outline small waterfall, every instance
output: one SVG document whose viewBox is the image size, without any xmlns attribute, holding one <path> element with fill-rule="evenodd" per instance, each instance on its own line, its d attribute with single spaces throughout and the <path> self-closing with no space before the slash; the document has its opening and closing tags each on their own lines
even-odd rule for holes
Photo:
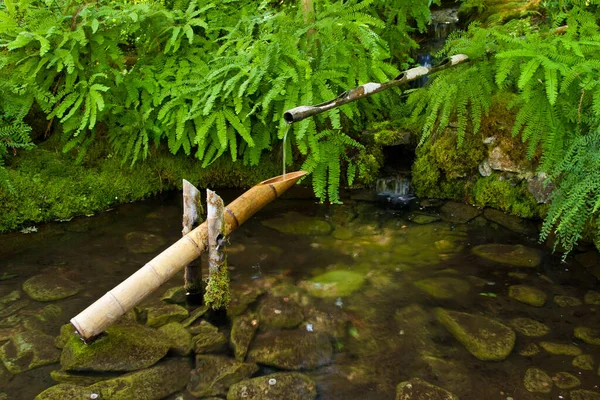
<svg viewBox="0 0 600 400">
<path fill-rule="evenodd" d="M 416 197 L 411 191 L 411 184 L 410 180 L 404 177 L 393 177 L 389 178 L 381 178 L 376 181 L 376 188 L 377 198 L 380 203 L 385 206 L 397 209 L 408 207 Z"/>
</svg>

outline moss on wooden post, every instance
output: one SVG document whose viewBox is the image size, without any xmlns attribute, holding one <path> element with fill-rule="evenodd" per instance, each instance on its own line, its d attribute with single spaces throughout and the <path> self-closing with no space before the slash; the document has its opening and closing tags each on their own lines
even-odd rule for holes
<svg viewBox="0 0 600 400">
<path fill-rule="evenodd" d="M 227 267 L 226 255 L 224 251 L 225 238 L 224 223 L 224 204 L 221 198 L 213 191 L 207 189 L 207 214 L 208 234 L 209 256 L 209 276 L 204 298 L 206 305 L 210 306 L 213 310 L 225 309 L 230 301 L 229 285 L 229 279 Z"/>
</svg>

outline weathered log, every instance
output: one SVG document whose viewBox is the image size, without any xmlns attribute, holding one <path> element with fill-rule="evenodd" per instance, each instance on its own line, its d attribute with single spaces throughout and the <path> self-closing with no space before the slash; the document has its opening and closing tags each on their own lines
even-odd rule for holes
<svg viewBox="0 0 600 400">
<path fill-rule="evenodd" d="M 159 287 L 175 274 L 203 253 L 207 248 L 208 238 L 207 223 L 204 222 L 161 253 L 132 275 L 76 316 L 70 321 L 85 342 L 89 343 L 124 314 L 140 303 L 143 299 Z M 285 192 L 301 178 L 307 174 L 303 170 L 286 174 L 285 178 L 280 176 L 261 182 L 244 193 L 225 208 L 224 218 L 226 235 L 230 234 L 259 210 Z"/>
<path fill-rule="evenodd" d="M 184 178 L 183 183 L 183 206 L 182 235 L 184 236 L 197 227 L 201 220 L 202 208 L 200 200 L 200 191 Z M 201 302 L 203 289 L 202 284 L 202 271 L 200 258 L 193 261 L 185 267 L 184 278 L 184 288 L 189 302 L 195 303 Z"/>
<path fill-rule="evenodd" d="M 334 99 L 314 106 L 299 106 L 289 110 L 284 113 L 284 119 L 287 123 L 291 124 L 354 101 L 365 98 L 390 88 L 404 85 L 410 82 L 439 71 L 456 66 L 469 60 L 467 55 L 462 54 L 458 54 L 445 59 L 438 64 L 432 67 L 419 66 L 402 72 L 397 77 L 390 81 L 383 83 L 367 83 L 343 93 Z"/>
<path fill-rule="evenodd" d="M 224 227 L 224 204 L 222 199 L 213 191 L 207 189 L 207 211 L 209 259 L 209 276 L 205 296 L 205 303 L 213 309 L 218 310 L 225 309 L 229 301 L 229 278 L 227 269 L 226 256 L 224 250 L 224 246 L 226 241 Z"/>
</svg>

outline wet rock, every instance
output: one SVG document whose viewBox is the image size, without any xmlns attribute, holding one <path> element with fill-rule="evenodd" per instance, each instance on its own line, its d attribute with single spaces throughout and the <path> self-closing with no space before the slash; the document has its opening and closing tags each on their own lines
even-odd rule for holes
<svg viewBox="0 0 600 400">
<path fill-rule="evenodd" d="M 231 299 L 227 309 L 227 316 L 232 317 L 243 314 L 250 304 L 254 303 L 258 298 L 261 295 L 267 290 L 263 287 L 249 286 L 245 286 L 243 287 L 239 287 L 231 288 Z"/>
<path fill-rule="evenodd" d="M 586 304 L 595 305 L 600 305 L 600 293 L 595 291 L 590 290 L 585 294 L 584 301 Z"/>
<path fill-rule="evenodd" d="M 472 249 L 473 253 L 483 258 L 512 266 L 525 267 L 537 267 L 541 262 L 541 254 L 535 249 L 519 245 L 489 244 L 476 246 Z"/>
<path fill-rule="evenodd" d="M 318 332 L 315 333 L 299 330 L 293 331 L 267 332 L 257 336 L 252 344 L 247 356 L 246 360 L 287 370 L 310 369 L 315 368 L 329 364 L 332 360 L 333 349 L 329 338 L 326 334 Z"/>
<path fill-rule="evenodd" d="M 315 277 L 308 281 L 301 281 L 298 285 L 312 295 L 318 297 L 344 297 L 349 295 L 360 288 L 364 282 L 364 276 L 355 272 L 344 270 L 334 270 Z"/>
<path fill-rule="evenodd" d="M 186 292 L 184 286 L 174 287 L 169 289 L 165 292 L 161 298 L 161 300 L 167 303 L 176 304 L 182 304 L 186 303 Z"/>
<path fill-rule="evenodd" d="M 68 279 L 56 274 L 42 274 L 31 277 L 23 283 L 22 289 L 31 299 L 38 301 L 51 301 L 63 299 L 77 294 L 81 288 L 78 284 Z"/>
<path fill-rule="evenodd" d="M 440 217 L 431 215 L 419 214 L 415 214 L 411 219 L 411 221 L 418 224 L 423 225 L 435 222 L 440 220 Z"/>
<path fill-rule="evenodd" d="M 234 352 L 234 355 L 237 361 L 244 361 L 250 344 L 258 328 L 259 323 L 256 314 L 244 314 L 246 315 L 235 317 L 232 322 L 232 326 L 230 336 L 230 344 Z"/>
<path fill-rule="evenodd" d="M 236 400 L 240 399 L 257 400 L 313 400 L 317 397 L 316 385 L 309 377 L 303 374 L 294 372 L 280 372 L 256 378 L 244 380 L 231 386 L 227 395 L 227 400 Z"/>
<path fill-rule="evenodd" d="M 287 297 L 266 296 L 260 300 L 257 311 L 261 329 L 288 329 L 297 327 L 303 320 L 304 316 L 301 307 L 293 300 Z"/>
<path fill-rule="evenodd" d="M 549 202 L 550 197 L 556 186 L 552 183 L 545 183 L 546 178 L 546 174 L 542 173 L 535 176 L 527 180 L 527 188 L 534 198 L 539 204 L 544 204 Z"/>
<path fill-rule="evenodd" d="M 530 392 L 546 393 L 550 393 L 553 386 L 553 382 L 549 375 L 542 370 L 538 368 L 529 368 L 526 372 L 524 379 L 524 385 L 526 389 Z"/>
<path fill-rule="evenodd" d="M 567 372 L 558 372 L 552 379 L 554 383 L 558 388 L 563 389 L 572 389 L 581 385 L 581 383 L 579 379 L 573 375 Z"/>
<path fill-rule="evenodd" d="M 477 277 L 478 276 L 469 275 L 467 278 L 471 284 L 472 284 L 477 287 L 483 287 L 487 286 L 488 281 L 484 279 Z"/>
<path fill-rule="evenodd" d="M 62 349 L 70 338 L 72 337 L 70 336 L 77 336 L 76 331 L 73 325 L 69 323 L 68 323 L 61 326 L 59 336 L 55 337 L 54 342 L 55 347 Z"/>
<path fill-rule="evenodd" d="M 166 240 L 162 237 L 153 233 L 140 231 L 134 231 L 126 234 L 125 237 L 125 242 L 128 250 L 132 253 L 139 254 L 156 253 L 161 247 L 165 245 Z"/>
<path fill-rule="evenodd" d="M 396 400 L 458 400 L 458 397 L 450 392 L 440 387 L 431 384 L 418 378 L 414 378 L 409 381 L 402 382 L 396 386 Z"/>
<path fill-rule="evenodd" d="M 509 272 L 507 275 L 512 278 L 522 280 L 528 279 L 529 275 L 525 273 L 513 272 Z"/>
<path fill-rule="evenodd" d="M 234 384 L 248 378 L 259 370 L 258 366 L 253 363 L 243 363 L 223 356 L 205 355 L 200 355 L 196 357 L 196 368 L 191 372 L 189 382 L 187 386 L 188 391 L 194 396 L 200 398 L 211 396 L 223 396 L 227 395 L 228 389 Z"/>
<path fill-rule="evenodd" d="M 550 328 L 546 325 L 535 320 L 528 318 L 515 318 L 510 321 L 509 325 L 513 328 L 519 333 L 525 336 L 532 337 L 538 337 L 546 335 L 550 332 Z"/>
<path fill-rule="evenodd" d="M 170 350 L 174 355 L 181 356 L 186 356 L 190 354 L 192 350 L 192 336 L 188 330 L 179 323 L 175 322 L 172 322 L 159 328 L 158 331 L 162 333 L 166 337 L 170 344 Z"/>
<path fill-rule="evenodd" d="M 600 329 L 596 329 L 587 327 L 579 326 L 574 329 L 574 336 L 588 344 L 596 345 L 600 345 Z"/>
<path fill-rule="evenodd" d="M 344 338 L 346 334 L 348 320 L 342 312 L 337 310 L 329 311 L 323 311 L 310 308 L 305 314 L 305 323 L 303 324 L 303 328 L 310 332 L 322 332 L 328 335 L 331 339 L 340 340 Z"/>
<path fill-rule="evenodd" d="M 488 155 L 488 162 L 491 168 L 495 170 L 506 172 L 520 173 L 524 173 L 529 171 L 530 167 L 521 163 L 515 161 L 511 159 L 509 154 L 507 154 L 500 146 L 496 146 L 490 151 Z"/>
<path fill-rule="evenodd" d="M 414 282 L 417 287 L 431 296 L 438 299 L 452 299 L 464 297 L 470 292 L 470 285 L 465 281 L 461 279 L 450 277 L 434 277 Z"/>
<path fill-rule="evenodd" d="M 18 274 L 8 273 L 3 273 L 1 274 L 0 275 L 0 282 L 3 281 L 9 280 L 15 278 L 19 276 Z"/>
<path fill-rule="evenodd" d="M 59 384 L 48 389 L 38 395 L 34 400 L 91 399 L 89 398 L 111 399 L 160 400 L 185 388 L 189 378 L 190 367 L 187 361 L 175 359 L 162 362 L 153 367 L 131 373 L 115 378 L 102 381 L 86 387 L 72 384 Z"/>
<path fill-rule="evenodd" d="M 579 355 L 574 358 L 572 362 L 572 365 L 577 368 L 584 370 L 588 370 L 590 371 L 594 369 L 594 360 L 593 356 L 588 354 L 583 354 L 585 355 Z"/>
<path fill-rule="evenodd" d="M 538 231 L 531 221 L 527 220 L 511 215 L 506 214 L 498 210 L 488 208 L 485 209 L 483 214 L 485 218 L 492 222 L 494 222 L 503 227 L 519 234 L 532 236 L 537 235 Z"/>
<path fill-rule="evenodd" d="M 308 293 L 303 289 L 297 286 L 295 281 L 287 280 L 280 283 L 275 286 L 269 291 L 270 295 L 277 297 L 286 297 L 293 300 L 297 303 L 304 307 L 312 305 L 314 301 L 314 298 L 308 295 Z"/>
<path fill-rule="evenodd" d="M 318 218 L 305 216 L 297 212 L 289 212 L 280 217 L 267 220 L 260 222 L 265 226 L 286 234 L 303 235 L 327 235 L 332 231 L 332 227 L 329 222 Z"/>
<path fill-rule="evenodd" d="M 575 259 L 586 268 L 592 268 L 599 264 L 600 264 L 600 254 L 596 251 L 593 250 L 588 252 L 577 254 L 575 257 Z"/>
<path fill-rule="evenodd" d="M 10 293 L 0 298 L 0 310 L 4 309 L 6 307 L 5 306 L 18 300 L 22 297 L 19 290 L 15 290 Z"/>
<path fill-rule="evenodd" d="M 570 396 L 571 400 L 600 400 L 600 393 L 594 391 L 579 389 L 578 390 L 574 390 L 570 392 Z"/>
<path fill-rule="evenodd" d="M 107 329 L 105 336 L 88 345 L 84 344 L 79 338 L 72 336 L 65 345 L 61 357 L 61 365 L 64 370 L 71 371 L 131 371 L 149 367 L 165 356 L 170 348 L 170 343 L 163 334 L 153 329 L 140 325 L 130 325 L 126 326 L 114 325 Z"/>
<path fill-rule="evenodd" d="M 576 356 L 581 354 L 582 350 L 578 347 L 574 345 L 559 343 L 542 341 L 539 345 L 547 352 L 554 355 L 561 355 Z"/>
<path fill-rule="evenodd" d="M 207 305 L 203 305 L 190 312 L 188 317 L 182 321 L 181 322 L 182 326 L 186 327 L 186 328 L 193 324 L 208 311 L 209 307 Z"/>
<path fill-rule="evenodd" d="M 493 170 L 490 165 L 488 161 L 489 160 L 483 160 L 478 166 L 478 170 L 481 176 L 486 177 L 490 176 L 493 172 Z"/>
<path fill-rule="evenodd" d="M 420 358 L 427 366 L 429 371 L 436 377 L 436 383 L 452 392 L 458 392 L 460 391 L 469 392 L 472 387 L 469 371 L 459 362 L 429 355 L 425 355 Z"/>
<path fill-rule="evenodd" d="M 554 303 L 556 304 L 560 307 L 573 307 L 577 306 L 582 305 L 582 301 L 577 298 L 569 296 L 562 296 L 558 295 L 554 297 Z"/>
<path fill-rule="evenodd" d="M 194 349 L 196 354 L 217 353 L 226 351 L 228 343 L 226 336 L 218 330 L 218 328 L 203 320 L 200 325 L 194 326 L 191 332 L 196 335 L 191 339 L 194 344 Z"/>
<path fill-rule="evenodd" d="M 443 219 L 444 219 L 453 223 L 467 223 L 467 222 L 481 214 L 480 210 L 468 204 L 451 201 L 444 204 L 440 209 Z"/>
<path fill-rule="evenodd" d="M 50 375 L 53 380 L 58 383 L 68 383 L 77 385 L 82 386 L 87 386 L 109 379 L 115 378 L 117 375 L 114 373 L 110 374 L 110 373 L 97 374 L 83 373 L 69 372 L 62 370 L 55 370 L 50 372 Z"/>
<path fill-rule="evenodd" d="M 509 297 L 526 304 L 537 307 L 541 307 L 545 304 L 547 299 L 547 295 L 542 291 L 536 288 L 530 286 L 522 285 L 514 285 L 509 287 Z"/>
<path fill-rule="evenodd" d="M 332 234 L 332 238 L 339 240 L 349 240 L 353 238 L 354 234 L 352 230 L 348 228 L 340 226 L 337 226 Z"/>
<path fill-rule="evenodd" d="M 522 356 L 527 357 L 531 357 L 540 353 L 540 351 L 539 346 L 538 346 L 534 343 L 530 343 L 524 347 L 519 353 Z"/>
<path fill-rule="evenodd" d="M 168 304 L 154 307 L 149 307 L 146 309 L 147 315 L 147 325 L 154 328 L 157 328 L 171 322 L 180 322 L 188 317 L 189 313 L 184 307 L 174 304 Z"/>
<path fill-rule="evenodd" d="M 491 360 L 503 360 L 509 355 L 513 348 L 515 343 L 516 335 L 512 329 L 497 321 L 486 317 L 454 311 L 445 310 L 441 308 L 436 308 L 435 313 L 438 321 L 460 342 L 464 345 L 467 350 L 477 358 L 484 361 Z"/>
<path fill-rule="evenodd" d="M 60 351 L 53 346 L 54 338 L 39 331 L 24 331 L 16 334 L 6 343 L 0 349 L 0 359 L 3 363 L 5 368 L 12 374 L 18 374 L 41 366 L 55 363 L 59 361 L 60 355 Z"/>
</svg>

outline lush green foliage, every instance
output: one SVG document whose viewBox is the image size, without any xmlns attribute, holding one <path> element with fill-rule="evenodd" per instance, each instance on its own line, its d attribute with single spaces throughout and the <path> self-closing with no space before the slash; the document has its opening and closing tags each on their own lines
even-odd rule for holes
<svg viewBox="0 0 600 400">
<path fill-rule="evenodd" d="M 512 133 L 526 143 L 528 157 L 541 156 L 539 171 L 549 174 L 549 180 L 558 185 L 542 233 L 543 240 L 554 230 L 568 251 L 579 238 L 584 226 L 591 219 L 598 223 L 598 208 L 600 204 L 600 182 L 597 177 L 600 114 L 600 30 L 596 5 L 576 3 L 563 5 L 556 9 L 550 8 L 548 25 L 540 26 L 527 19 L 514 21 L 503 26 L 485 29 L 474 23 L 467 31 L 453 36 L 443 51 L 447 54 L 466 53 L 473 61 L 450 71 L 439 74 L 426 89 L 411 94 L 408 102 L 412 107 L 412 117 L 422 123 L 423 129 L 422 143 L 446 128 L 451 121 L 457 121 L 459 144 L 468 132 L 475 135 L 479 130 L 482 117 L 488 113 L 494 93 L 510 91 L 518 94 L 511 106 L 517 111 Z M 556 34 L 553 29 L 565 22 L 568 26 L 565 34 Z"/>
</svg>

